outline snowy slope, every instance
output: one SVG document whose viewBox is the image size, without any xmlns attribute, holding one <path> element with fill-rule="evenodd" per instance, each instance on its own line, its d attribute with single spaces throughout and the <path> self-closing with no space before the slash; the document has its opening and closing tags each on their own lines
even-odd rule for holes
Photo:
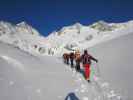
<svg viewBox="0 0 133 100">
<path fill-rule="evenodd" d="M 132 46 L 133 40 L 133 34 L 128 34 L 130 35 L 123 36 L 119 38 L 103 43 L 95 46 L 96 47 L 89 48 L 89 52 L 90 52 L 99 59 L 99 64 L 101 75 L 107 82 L 109 82 L 112 87 L 118 92 L 122 95 L 124 100 L 133 100 L 133 94 L 132 96 L 133 90 L 133 85 L 132 87 L 133 80 L 132 75 L 133 77 L 133 60 L 132 62 L 133 56 L 133 52 L 132 54 L 133 48 L 133 44 Z"/>
<path fill-rule="evenodd" d="M 84 79 L 81 74 L 76 73 L 71 71 L 72 70 L 68 67 L 70 66 L 65 66 L 62 62 L 60 58 L 60 60 L 54 57 L 38 57 L 30 55 L 18 49 L 6 44 L 0 43 L 0 48 L 1 46 L 0 53 L 0 99 L 3 100 L 66 100 L 70 100 L 71 96 L 74 98 L 79 98 L 74 100 L 89 100 L 89 99 L 93 100 L 99 96 L 99 92 L 97 92 L 93 86 L 89 85 L 88 84 Z"/>
<path fill-rule="evenodd" d="M 0 43 L 0 48 L 1 46 L 0 53 L 0 89 L 1 87 L 0 94 L 0 99 L 5 100 L 57 100 L 111 100 L 108 98 L 114 97 L 111 92 L 110 87 L 104 87 L 104 84 L 109 84 L 100 79 L 96 80 L 92 79 L 92 81 L 89 85 L 84 79 L 84 78 L 81 73 L 75 73 L 77 72 L 71 70 L 70 66 L 68 66 L 64 65 L 61 58 L 52 57 L 46 56 L 45 57 L 39 56 L 34 56 L 27 53 L 19 49 L 14 47 L 11 45 Z M 120 100 L 119 98 L 117 99 L 117 95 L 115 93 L 115 99 L 111 99 L 114 100 Z"/>
</svg>

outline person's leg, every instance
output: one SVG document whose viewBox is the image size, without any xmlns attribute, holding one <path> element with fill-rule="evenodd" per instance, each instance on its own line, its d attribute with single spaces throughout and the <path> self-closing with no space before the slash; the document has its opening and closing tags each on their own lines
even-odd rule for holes
<svg viewBox="0 0 133 100">
<path fill-rule="evenodd" d="M 76 72 L 77 70 L 77 61 L 75 66 Z"/>
<path fill-rule="evenodd" d="M 67 59 L 65 59 L 65 64 L 67 64 Z"/>
<path fill-rule="evenodd" d="M 91 69 L 90 68 L 90 64 L 88 64 L 88 80 L 90 80 Z"/>
<path fill-rule="evenodd" d="M 73 58 L 72 60 L 72 67 L 73 65 Z"/>
<path fill-rule="evenodd" d="M 86 73 L 85 64 L 83 64 L 84 74 L 84 78 L 86 78 Z"/>
<path fill-rule="evenodd" d="M 90 65 L 89 64 L 85 64 L 85 76 L 86 80 L 89 80 L 90 78 Z"/>
<path fill-rule="evenodd" d="M 72 67 L 72 60 L 70 58 L 70 64 Z"/>
<path fill-rule="evenodd" d="M 80 62 L 78 62 L 78 71 L 80 71 Z"/>
<path fill-rule="evenodd" d="M 80 71 L 80 63 L 78 61 L 76 67 L 77 71 Z"/>
<path fill-rule="evenodd" d="M 71 68 L 73 68 L 73 59 L 70 60 L 71 64 Z"/>
<path fill-rule="evenodd" d="M 68 65 L 69 63 L 69 59 L 67 57 L 66 62 Z"/>
</svg>

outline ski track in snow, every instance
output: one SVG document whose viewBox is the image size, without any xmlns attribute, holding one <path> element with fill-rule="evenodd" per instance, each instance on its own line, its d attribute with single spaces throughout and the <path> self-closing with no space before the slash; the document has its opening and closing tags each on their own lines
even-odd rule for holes
<svg viewBox="0 0 133 100">
<path fill-rule="evenodd" d="M 96 100 L 123 100 L 121 96 L 119 95 L 121 94 L 114 93 L 116 92 L 112 89 L 111 88 L 110 84 L 109 83 L 104 81 L 100 75 L 100 73 L 97 74 L 100 76 L 94 75 L 92 81 L 91 79 L 91 83 L 85 84 L 84 81 L 86 81 L 80 73 L 75 71 L 76 70 L 69 68 L 71 67 L 66 65 L 66 67 L 65 65 L 66 69 L 72 72 L 72 77 L 76 78 L 75 79 L 74 81 L 81 86 L 78 87 L 74 90 L 75 92 L 80 94 L 85 93 L 89 93 L 90 89 L 94 89 L 96 90 L 93 90 L 98 92 L 98 95 L 93 99 Z M 90 100 L 90 97 L 86 96 L 83 96 L 81 100 Z M 91 86 L 89 87 L 91 88 L 89 89 L 87 85 Z"/>
<path fill-rule="evenodd" d="M 73 69 L 69 68 L 71 67 L 66 65 L 65 67 L 67 70 L 72 72 L 72 78 L 73 76 L 75 80 L 74 81 L 78 84 L 79 88 L 78 86 L 74 91 L 75 93 L 79 93 L 79 94 L 83 93 L 88 92 L 87 86 L 82 82 L 84 81 L 81 75 Z M 89 100 L 88 97 L 82 97 L 82 99 L 80 100 Z"/>
</svg>

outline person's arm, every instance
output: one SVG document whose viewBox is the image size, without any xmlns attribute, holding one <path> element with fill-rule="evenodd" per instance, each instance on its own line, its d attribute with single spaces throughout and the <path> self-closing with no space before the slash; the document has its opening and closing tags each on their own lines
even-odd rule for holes
<svg viewBox="0 0 133 100">
<path fill-rule="evenodd" d="M 91 59 L 97 63 L 99 61 L 97 59 L 92 56 L 91 55 Z"/>
</svg>

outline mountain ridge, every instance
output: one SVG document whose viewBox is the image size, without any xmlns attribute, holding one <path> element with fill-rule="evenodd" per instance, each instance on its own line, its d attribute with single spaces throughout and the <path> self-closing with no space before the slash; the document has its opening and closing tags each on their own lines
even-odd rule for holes
<svg viewBox="0 0 133 100">
<path fill-rule="evenodd" d="M 23 50 L 35 55 L 62 55 L 63 52 L 69 52 L 74 51 L 78 49 L 81 51 L 96 44 L 107 41 L 111 39 L 117 38 L 117 37 L 128 34 L 133 32 L 133 28 L 132 30 L 133 25 L 133 21 L 132 20 L 127 22 L 121 23 L 110 23 L 103 21 L 99 21 L 94 23 L 90 25 L 83 25 L 78 22 L 72 25 L 62 27 L 59 31 L 55 31 L 46 37 L 42 36 L 38 31 L 24 21 L 15 25 L 8 22 L 2 21 L 0 21 L 0 41 L 4 42 L 5 43 L 11 44 L 18 47 Z"/>
</svg>

